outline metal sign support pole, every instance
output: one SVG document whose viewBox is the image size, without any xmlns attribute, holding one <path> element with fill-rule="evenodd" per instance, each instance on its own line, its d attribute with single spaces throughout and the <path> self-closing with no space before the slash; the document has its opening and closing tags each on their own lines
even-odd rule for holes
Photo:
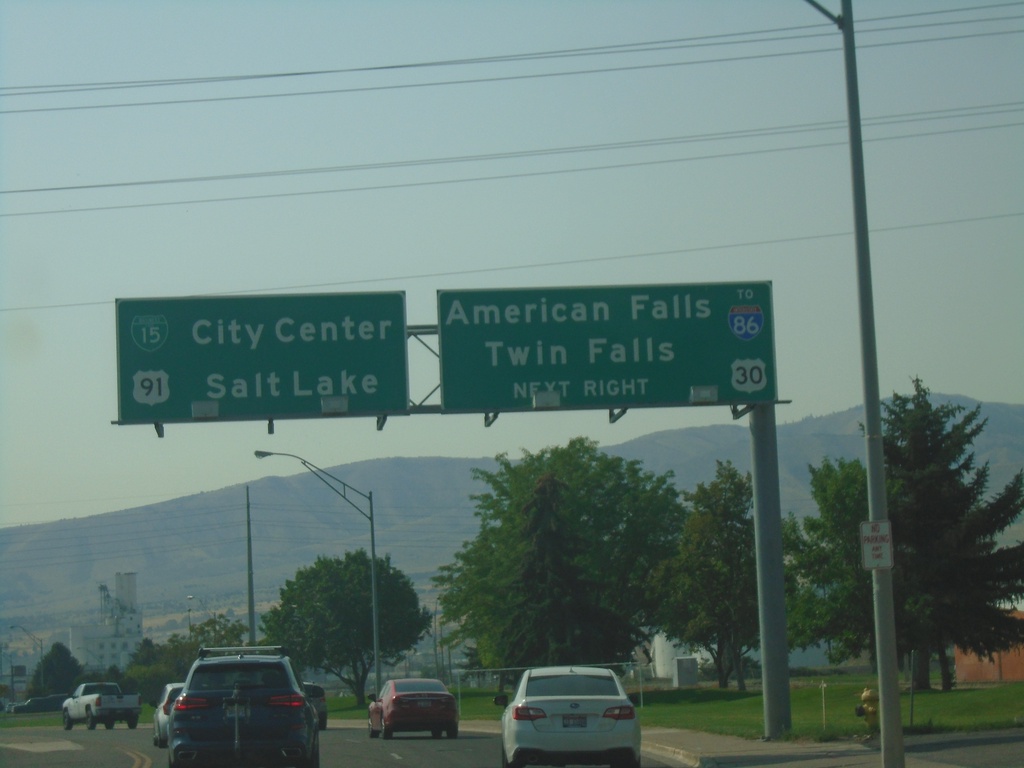
<svg viewBox="0 0 1024 768">
<path fill-rule="evenodd" d="M 783 556 L 777 439 L 774 404 L 759 404 L 750 411 L 750 427 L 752 443 L 752 477 L 754 504 L 755 538 L 762 673 L 764 722 L 764 737 L 770 739 L 778 738 L 792 727 L 789 685 L 789 666 L 783 566 Z"/>
</svg>

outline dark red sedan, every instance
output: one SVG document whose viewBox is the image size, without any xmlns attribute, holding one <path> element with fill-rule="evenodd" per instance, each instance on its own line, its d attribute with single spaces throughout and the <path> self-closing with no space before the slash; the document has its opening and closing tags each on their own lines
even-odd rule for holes
<svg viewBox="0 0 1024 768">
<path fill-rule="evenodd" d="M 440 738 L 443 732 L 451 739 L 458 737 L 459 715 L 455 698 L 440 680 L 415 678 L 391 680 L 384 684 L 379 696 L 371 695 L 368 711 L 368 726 L 370 739 L 383 735 L 383 739 L 390 739 L 395 732 L 430 731 L 434 738 Z"/>
</svg>

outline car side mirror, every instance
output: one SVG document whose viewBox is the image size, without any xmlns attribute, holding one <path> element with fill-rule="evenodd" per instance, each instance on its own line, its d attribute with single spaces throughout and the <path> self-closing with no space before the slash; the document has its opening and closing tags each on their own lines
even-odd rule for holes
<svg viewBox="0 0 1024 768">
<path fill-rule="evenodd" d="M 372 693 L 367 696 L 368 700 L 372 703 L 377 701 L 377 695 Z"/>
<path fill-rule="evenodd" d="M 497 695 L 493 698 L 493 702 L 496 706 L 507 707 L 509 699 L 507 694 L 502 693 Z"/>
</svg>

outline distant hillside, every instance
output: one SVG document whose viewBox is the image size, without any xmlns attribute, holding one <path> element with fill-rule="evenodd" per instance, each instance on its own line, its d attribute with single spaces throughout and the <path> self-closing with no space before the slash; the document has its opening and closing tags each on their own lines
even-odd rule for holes
<svg viewBox="0 0 1024 768">
<path fill-rule="evenodd" d="M 147 506 L 77 519 L 5 529 L 0 534 L 0 612 L 8 623 L 51 628 L 40 635 L 44 640 L 67 642 L 67 626 L 97 622 L 100 609 L 99 584 L 107 584 L 113 592 L 115 572 L 135 572 L 146 632 L 158 639 L 186 628 L 190 606 L 195 620 L 205 620 L 207 612 L 224 612 L 243 620 L 246 614 L 246 485 L 239 485 Z M 424 457 L 370 460 L 327 469 L 356 488 L 373 490 L 377 553 L 413 578 L 427 606 L 434 604 L 429 577 L 478 531 L 471 495 L 483 489 L 472 480 L 473 467 L 494 468 L 493 456 L 476 459 Z M 262 479 L 248 483 L 253 533 L 254 582 L 258 605 L 272 605 L 285 581 L 320 555 L 336 556 L 353 549 L 369 548 L 369 522 L 308 472 Z M 673 472 L 679 489 L 689 489 L 714 477 L 715 460 L 729 460 L 742 470 L 750 469 L 750 432 L 745 418 L 732 425 L 666 430 L 603 449 L 609 453 L 640 461 L 653 473 Z M 800 516 L 817 513 L 808 490 L 808 466 L 828 457 L 863 458 L 862 409 L 855 409 L 778 426 L 782 509 Z M 990 463 L 990 495 L 1003 487 L 1024 465 L 1024 405 L 985 404 L 981 411 L 989 423 L 975 446 L 978 463 Z M 1006 539 L 1024 539 L 1024 521 L 1018 521 Z M 936 401 L 975 405 L 970 399 L 935 395 Z"/>
</svg>

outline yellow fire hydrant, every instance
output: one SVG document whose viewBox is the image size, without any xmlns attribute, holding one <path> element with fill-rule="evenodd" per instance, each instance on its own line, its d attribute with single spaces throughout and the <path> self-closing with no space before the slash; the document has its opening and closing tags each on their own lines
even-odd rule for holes
<svg viewBox="0 0 1024 768">
<path fill-rule="evenodd" d="M 879 697 L 876 691 L 866 687 L 860 696 L 862 704 L 856 707 L 855 712 L 857 716 L 864 717 L 867 725 L 870 730 L 877 730 L 879 722 L 878 706 Z"/>
</svg>

